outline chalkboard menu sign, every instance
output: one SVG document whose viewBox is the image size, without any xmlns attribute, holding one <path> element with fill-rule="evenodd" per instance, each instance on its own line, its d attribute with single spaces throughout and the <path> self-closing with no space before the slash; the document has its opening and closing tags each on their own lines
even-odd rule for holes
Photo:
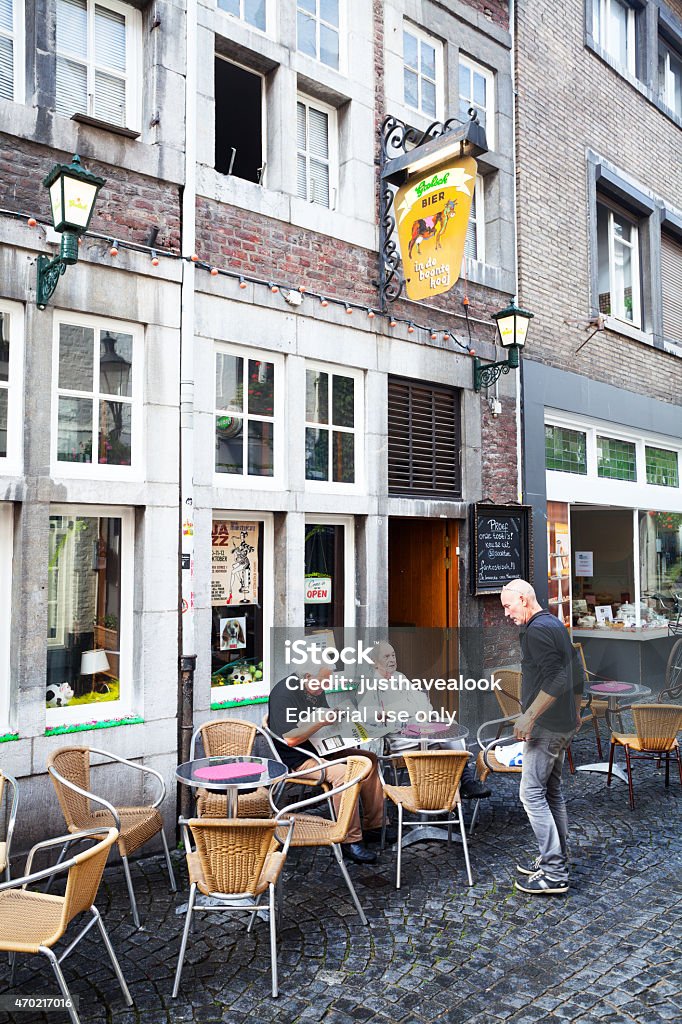
<svg viewBox="0 0 682 1024">
<path fill-rule="evenodd" d="M 472 506 L 472 532 L 474 548 L 472 563 L 472 591 L 474 595 L 499 594 L 505 585 L 515 578 L 530 579 L 531 566 L 530 553 L 530 532 L 531 506 L 518 504 L 502 505 L 479 503 Z"/>
</svg>

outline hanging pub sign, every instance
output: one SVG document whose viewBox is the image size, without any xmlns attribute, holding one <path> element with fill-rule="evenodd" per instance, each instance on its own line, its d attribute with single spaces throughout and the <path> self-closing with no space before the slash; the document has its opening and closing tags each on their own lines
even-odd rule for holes
<svg viewBox="0 0 682 1024">
<path fill-rule="evenodd" d="M 395 207 L 407 297 L 414 300 L 424 299 L 448 291 L 459 278 L 469 217 L 476 179 L 477 163 L 471 156 L 448 161 L 422 175 L 412 175 L 396 194 Z"/>
<path fill-rule="evenodd" d="M 331 603 L 332 585 L 332 577 L 324 576 L 307 575 L 304 580 L 305 590 L 305 604 L 319 603 L 323 604 L 327 604 Z"/>
</svg>

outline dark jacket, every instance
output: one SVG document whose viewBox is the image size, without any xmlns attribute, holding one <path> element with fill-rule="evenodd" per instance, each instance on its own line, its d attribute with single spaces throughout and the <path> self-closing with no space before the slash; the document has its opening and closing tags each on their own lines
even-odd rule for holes
<svg viewBox="0 0 682 1024">
<path fill-rule="evenodd" d="M 578 654 L 572 645 L 568 631 L 562 622 L 549 611 L 541 610 L 531 617 L 521 634 L 522 668 L 522 707 L 525 712 L 541 690 L 556 698 L 552 705 L 537 719 L 535 725 L 562 735 L 570 733 L 575 729 L 576 717 L 576 694 L 582 695 L 584 687 L 584 673 Z"/>
</svg>

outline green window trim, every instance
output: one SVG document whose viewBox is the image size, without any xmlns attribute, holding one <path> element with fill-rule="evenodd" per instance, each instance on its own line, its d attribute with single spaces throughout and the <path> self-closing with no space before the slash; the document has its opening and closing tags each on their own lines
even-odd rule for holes
<svg viewBox="0 0 682 1024">
<path fill-rule="evenodd" d="M 46 728 L 44 734 L 46 737 L 65 734 L 111 728 L 144 723 L 144 719 L 139 716 L 130 716 L 124 718 L 116 719 L 112 719 L 69 725 L 56 726 Z"/>
<path fill-rule="evenodd" d="M 249 698 L 241 700 L 237 700 L 218 702 L 213 702 L 209 705 L 211 710 L 221 710 L 227 708 L 267 703 L 269 698 L 267 697 L 262 697 L 260 698 Z"/>
</svg>

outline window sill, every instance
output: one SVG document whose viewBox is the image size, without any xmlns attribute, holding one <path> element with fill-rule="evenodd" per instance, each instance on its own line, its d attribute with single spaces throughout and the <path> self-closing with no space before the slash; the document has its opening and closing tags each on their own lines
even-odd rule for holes
<svg viewBox="0 0 682 1024">
<path fill-rule="evenodd" d="M 105 729 L 128 725 L 141 724 L 145 721 L 141 716 L 128 716 L 116 719 L 107 719 L 69 725 L 46 727 L 44 734 L 47 737 L 58 735 L 87 731 L 93 731 L 99 729 Z"/>
<path fill-rule="evenodd" d="M 14 741 L 19 739 L 19 733 L 6 733 L 1 735 L 0 736 L 0 743 L 9 742 Z"/>
<path fill-rule="evenodd" d="M 599 58 L 628 83 L 669 120 L 682 129 L 682 117 L 662 102 L 658 94 L 626 67 L 618 63 L 611 54 L 596 43 L 592 37 L 588 35 L 586 41 L 586 46 Z"/>
<path fill-rule="evenodd" d="M 211 710 L 221 710 L 226 708 L 267 703 L 269 698 L 267 697 L 248 697 L 241 700 L 231 700 L 219 702 L 211 702 L 210 707 Z"/>
<path fill-rule="evenodd" d="M 70 119 L 79 123 L 128 138 L 134 140 L 140 137 L 141 132 L 117 125 L 80 113 L 74 113 Z"/>
<path fill-rule="evenodd" d="M 604 325 L 605 329 L 622 335 L 631 339 L 653 347 L 653 336 L 650 334 L 636 327 L 607 314 L 604 319 Z"/>
</svg>

